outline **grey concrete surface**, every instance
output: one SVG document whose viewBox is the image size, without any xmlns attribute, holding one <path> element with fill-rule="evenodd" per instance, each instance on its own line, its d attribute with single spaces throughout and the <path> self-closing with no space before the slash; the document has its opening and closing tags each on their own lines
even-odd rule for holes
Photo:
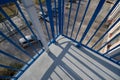
<svg viewBox="0 0 120 80">
<path fill-rule="evenodd" d="M 57 38 L 57 43 L 53 44 L 52 44 L 49 46 L 50 52 L 46 53 L 45 51 L 26 71 L 25 71 L 18 80 L 112 80 L 114 79 L 119 80 L 120 78 L 120 67 L 117 65 L 104 58 L 97 54 L 92 52 L 87 49 L 83 47 L 79 48 L 81 49 L 76 48 L 74 43 L 67 39 L 62 36 L 61 36 Z"/>
</svg>

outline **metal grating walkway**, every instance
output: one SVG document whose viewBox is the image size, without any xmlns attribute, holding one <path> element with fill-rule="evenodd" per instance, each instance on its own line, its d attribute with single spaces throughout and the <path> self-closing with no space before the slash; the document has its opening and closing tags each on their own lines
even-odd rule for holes
<svg viewBox="0 0 120 80">
<path fill-rule="evenodd" d="M 66 38 L 62 36 L 60 36 L 57 38 L 57 42 L 59 42 L 55 44 L 51 44 L 50 47 L 49 46 L 51 52 L 47 53 L 45 52 L 30 66 L 31 67 L 27 69 L 19 79 L 20 80 L 83 80 L 81 79 L 86 80 L 120 80 L 120 66 L 119 66 L 104 58 L 97 54 L 90 51 L 83 47 L 79 48 L 81 49 L 76 48 L 74 43 Z"/>
</svg>

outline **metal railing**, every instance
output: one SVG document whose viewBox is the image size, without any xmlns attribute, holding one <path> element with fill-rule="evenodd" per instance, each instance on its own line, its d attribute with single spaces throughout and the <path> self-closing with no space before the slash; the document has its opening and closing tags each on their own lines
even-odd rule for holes
<svg viewBox="0 0 120 80">
<path fill-rule="evenodd" d="M 45 40 L 49 43 L 48 45 L 55 42 L 56 38 L 60 35 L 62 35 L 68 38 L 77 43 L 77 47 L 79 48 L 79 47 L 83 46 L 106 58 L 119 65 L 120 65 L 120 60 L 115 58 L 119 56 L 120 56 L 120 54 L 119 50 L 120 44 L 118 44 L 114 47 L 111 49 L 107 50 L 104 52 L 102 52 L 108 44 L 109 44 L 115 39 L 120 37 L 120 32 L 116 35 L 110 40 L 103 44 L 103 42 L 105 38 L 108 34 L 120 21 L 120 17 L 117 17 L 117 20 L 114 21 L 109 25 L 106 26 L 110 28 L 106 28 L 105 23 L 106 23 L 108 18 L 120 2 L 119 0 L 114 1 L 112 6 L 104 15 L 102 20 L 98 21 L 98 25 L 93 26 L 99 17 L 102 13 L 103 10 L 106 3 L 106 0 L 99 0 L 99 2 L 95 4 L 95 9 L 90 8 L 93 2 L 92 0 L 76 0 L 76 3 L 73 2 L 73 0 L 70 0 L 70 2 L 63 0 L 56 0 L 50 1 L 52 0 L 46 0 L 45 3 L 42 3 L 41 0 L 38 0 L 39 4 L 38 7 L 38 14 L 35 11 L 35 6 L 31 1 L 31 0 L 28 1 L 28 6 L 26 2 L 28 0 L 23 0 L 23 3 L 20 3 L 16 0 L 1 0 L 0 3 L 0 15 L 4 16 L 10 23 L 14 28 L 17 33 L 11 36 L 9 36 L 5 34 L 0 30 L 0 36 L 5 39 L 5 40 L 0 43 L 4 42 L 9 43 L 9 47 L 7 49 L 10 49 L 15 48 L 16 51 L 15 51 L 6 50 L 2 45 L 0 49 L 0 56 L 4 56 L 9 57 L 5 59 L 11 60 L 9 59 L 16 60 L 13 62 L 21 63 L 19 64 L 25 65 L 22 69 L 17 66 L 12 66 L 7 63 L 1 62 L 0 64 L 1 70 L 5 69 L 9 71 L 9 68 L 13 73 L 5 75 L 6 74 L 0 74 L 0 79 L 12 79 L 10 78 L 16 79 L 37 59 L 47 47 L 45 42 L 43 41 Z M 9 6 L 11 6 L 7 3 L 13 3 L 16 7 L 18 11 L 23 19 L 26 25 L 25 27 L 29 30 L 29 35 L 32 35 L 37 42 L 37 47 L 36 49 L 36 45 L 32 44 L 31 42 L 26 36 L 27 33 L 26 30 L 20 30 L 12 20 L 10 16 L 8 16 L 8 15 L 2 6 L 4 5 Z M 23 11 L 20 6 L 20 5 L 24 6 L 26 9 L 31 20 L 31 25 L 29 21 L 27 21 L 26 17 L 23 12 Z M 29 48 L 24 48 L 20 45 L 19 40 L 21 38 L 25 40 Z M 101 30 L 101 35 L 96 37 L 98 38 L 94 40 L 96 36 Z M 117 53 L 115 53 L 111 56 L 108 55 L 115 51 L 116 49 Z M 13 39 L 13 37 L 17 37 L 15 36 L 19 36 L 19 39 Z M 22 55 L 26 57 L 24 58 L 20 57 L 20 55 Z M 14 74 L 19 71 L 19 73 L 18 74 L 14 76 Z M 101 28 L 105 28 L 105 31 L 102 31 Z M 19 57 L 16 53 L 16 52 L 20 52 L 18 54 L 20 54 Z M 89 16 L 89 20 L 87 20 L 86 16 Z M 38 16 L 40 12 L 40 17 L 36 16 L 36 13 Z M 39 30 L 43 30 L 43 32 L 38 32 Z M 39 18 L 40 22 L 38 24 L 38 20 Z M 29 50 L 33 50 L 30 53 Z M 94 11 L 90 11 L 90 9 L 92 10 Z M 27 60 L 23 59 L 27 58 Z M 33 18 L 37 17 L 36 19 Z M 44 38 L 44 40 L 41 39 Z M 47 9 L 46 11 L 44 10 Z M 90 13 L 91 15 L 88 14 Z M 80 25 L 75 25 L 78 24 Z M 37 26 L 40 25 L 42 26 Z M 95 29 L 92 28 L 94 27 Z"/>
</svg>

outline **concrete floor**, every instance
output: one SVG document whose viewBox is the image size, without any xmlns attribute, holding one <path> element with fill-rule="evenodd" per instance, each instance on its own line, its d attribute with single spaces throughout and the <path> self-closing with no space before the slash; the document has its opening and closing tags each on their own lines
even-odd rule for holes
<svg viewBox="0 0 120 80">
<path fill-rule="evenodd" d="M 120 66 L 117 65 L 104 58 L 99 55 L 92 52 L 83 47 L 82 47 L 79 49 L 75 47 L 75 43 L 74 43 L 67 39 L 62 36 L 60 36 L 59 38 L 58 36 L 57 42 L 56 44 L 52 44 L 49 46 L 50 52 L 48 53 L 44 52 L 21 76 L 18 80 L 114 80 L 120 80 Z"/>
</svg>

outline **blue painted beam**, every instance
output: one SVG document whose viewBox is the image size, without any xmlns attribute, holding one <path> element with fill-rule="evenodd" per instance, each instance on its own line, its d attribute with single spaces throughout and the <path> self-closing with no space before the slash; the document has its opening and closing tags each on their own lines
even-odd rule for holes
<svg viewBox="0 0 120 80">
<path fill-rule="evenodd" d="M 81 39 L 78 45 L 79 46 L 82 42 L 89 31 L 94 21 L 102 8 L 105 2 L 105 0 L 100 0 L 100 1 L 96 9 L 95 10 L 95 11 L 90 21 L 89 22 L 89 23 L 84 33 L 83 34 Z"/>
<path fill-rule="evenodd" d="M 37 53 L 34 57 L 34 61 L 32 58 L 28 63 L 30 65 L 24 65 L 24 67 L 20 70 L 24 70 L 23 71 L 19 71 L 14 77 L 15 77 L 15 80 L 18 80 L 19 77 L 22 76 L 23 73 L 32 65 L 35 61 L 36 60 L 40 57 L 45 50 L 41 49 L 38 55 Z M 12 79 L 14 80 L 14 78 Z"/>
<path fill-rule="evenodd" d="M 41 49 L 38 55 L 37 53 L 34 57 L 34 60 L 30 60 L 28 63 L 30 65 L 26 65 L 21 69 L 24 71 L 19 71 L 15 76 L 15 80 L 16 80 L 27 70 L 30 66 L 31 65 L 35 62 L 36 59 L 37 60 L 42 54 L 45 50 L 43 49 Z M 49 47 L 52 43 L 53 41 L 53 38 L 48 44 Z M 56 35 L 55 38 L 56 39 L 61 35 Z M 14 79 L 13 78 L 13 80 L 14 80 Z"/>
<path fill-rule="evenodd" d="M 51 38 L 50 39 L 50 34 L 48 28 L 48 26 L 45 20 L 45 16 L 44 11 L 42 5 L 41 0 L 39 0 L 39 3 L 40 9 L 42 12 L 43 19 L 46 29 L 48 36 L 49 41 Z"/>
<path fill-rule="evenodd" d="M 17 1 L 15 1 L 15 4 L 18 9 L 18 10 L 20 13 L 23 19 L 27 26 L 35 37 L 36 37 L 36 36 L 32 29 L 30 24 L 27 20 L 25 16 L 20 7 Z"/>
<path fill-rule="evenodd" d="M 81 0 L 79 0 L 77 7 L 76 13 L 75 16 L 73 25 L 72 30 L 70 37 L 72 37 L 73 32 L 74 30 L 75 24 L 77 19 L 80 6 L 80 4 Z"/>
<path fill-rule="evenodd" d="M 70 20 L 70 16 L 71 18 L 70 14 L 71 16 L 72 6 L 72 1 L 74 0 L 71 0 L 70 5 L 69 14 L 68 15 L 68 19 L 67 28 L 66 35 L 68 35 L 69 28 Z"/>
<path fill-rule="evenodd" d="M 120 56 L 120 52 L 119 52 L 115 54 L 110 57 L 110 58 L 114 58 L 118 56 Z"/>
<path fill-rule="evenodd" d="M 92 40 L 95 35 L 105 22 L 109 16 L 115 8 L 119 2 L 119 0 L 117 1 L 116 2 L 112 8 L 110 10 L 106 16 L 97 28 L 93 35 L 91 36 L 89 40 L 86 44 L 87 46 L 91 40 Z"/>
<path fill-rule="evenodd" d="M 46 2 L 48 13 L 49 18 L 50 22 L 51 31 L 54 42 L 55 42 L 55 33 L 54 26 L 53 15 L 52 11 L 51 0 L 46 0 Z"/>
<path fill-rule="evenodd" d="M 81 44 L 81 45 L 90 50 L 103 57 L 113 62 L 118 65 L 120 65 L 120 63 L 117 63 L 117 61 L 105 55 L 104 55 L 101 53 L 87 46 L 83 44 Z"/>
<path fill-rule="evenodd" d="M 88 2 L 83 16 L 82 15 L 82 19 L 79 26 L 75 39 L 76 40 L 81 28 L 84 20 L 85 18 L 85 16 L 89 7 L 90 3 L 91 0 L 88 0 Z"/>
<path fill-rule="evenodd" d="M 26 41 L 31 48 L 37 53 L 38 53 L 38 52 L 32 44 L 31 44 L 29 40 L 27 40 L 27 39 L 21 31 L 12 20 L 2 8 L 0 6 L 0 12 L 12 25 L 15 29 Z"/>
<path fill-rule="evenodd" d="M 118 45 L 109 50 L 105 53 L 102 55 L 105 55 L 110 54 L 108 53 L 120 46 L 120 44 L 118 44 Z"/>
<path fill-rule="evenodd" d="M 0 76 L 0 79 L 5 80 L 10 80 L 12 78 L 15 80 L 16 77 L 10 76 Z"/>
<path fill-rule="evenodd" d="M 100 42 L 109 31 L 120 21 L 120 17 L 116 22 L 114 22 L 106 32 L 100 37 L 98 41 L 95 42 L 91 48 L 94 48 L 95 46 L 96 45 Z"/>
<path fill-rule="evenodd" d="M 112 38 L 112 39 L 107 42 L 101 47 L 97 50 L 99 51 L 103 48 L 108 44 L 118 37 L 120 36 L 120 33 L 118 34 Z"/>
<path fill-rule="evenodd" d="M 4 65 L 0 64 L 0 67 L 9 69 L 18 71 L 22 71 L 22 70 L 9 66 Z"/>
<path fill-rule="evenodd" d="M 62 9 L 61 7 L 62 11 L 61 13 L 62 15 L 62 20 L 61 18 L 62 22 L 61 20 L 62 24 L 61 22 L 62 26 L 61 34 L 63 34 L 64 30 L 64 0 L 62 0 Z"/>
<path fill-rule="evenodd" d="M 31 32 L 32 34 L 35 38 L 37 41 L 37 36 L 36 35 L 32 29 L 31 25 L 30 24 L 27 20 L 19 5 L 17 1 L 15 1 L 15 4 L 18 9 L 18 10 L 20 13 L 24 21 Z M 41 43 L 39 41 L 39 45 L 41 49 Z"/>
<path fill-rule="evenodd" d="M 23 63 L 26 64 L 27 64 L 27 63 L 20 59 L 14 56 L 9 53 L 5 52 L 1 50 L 0 49 L 0 54 L 2 54 L 11 58 L 18 61 Z"/>
<path fill-rule="evenodd" d="M 55 10 L 55 17 L 56 16 L 55 18 L 56 22 L 55 20 L 56 24 L 55 22 L 56 26 L 56 30 L 57 36 L 59 34 L 58 29 L 58 19 L 57 10 L 55 9 L 58 9 L 58 6 L 56 0 L 54 0 L 54 2 L 55 8 L 54 6 Z"/>
<path fill-rule="evenodd" d="M 18 1 L 16 0 L 0 0 L 0 5 L 2 5 L 13 2 Z"/>
<path fill-rule="evenodd" d="M 61 0 L 58 0 L 58 10 L 59 14 L 58 12 L 59 25 L 59 34 L 62 34 L 62 29 L 61 26 L 62 28 L 61 19 L 61 14 L 62 16 L 61 11 Z"/>
<path fill-rule="evenodd" d="M 16 44 L 14 41 L 9 38 L 4 34 L 0 31 L 0 35 L 8 41 L 8 42 L 12 44 L 18 49 L 28 56 L 33 59 L 31 55 L 29 54 L 31 53 L 29 53 Z"/>
</svg>

